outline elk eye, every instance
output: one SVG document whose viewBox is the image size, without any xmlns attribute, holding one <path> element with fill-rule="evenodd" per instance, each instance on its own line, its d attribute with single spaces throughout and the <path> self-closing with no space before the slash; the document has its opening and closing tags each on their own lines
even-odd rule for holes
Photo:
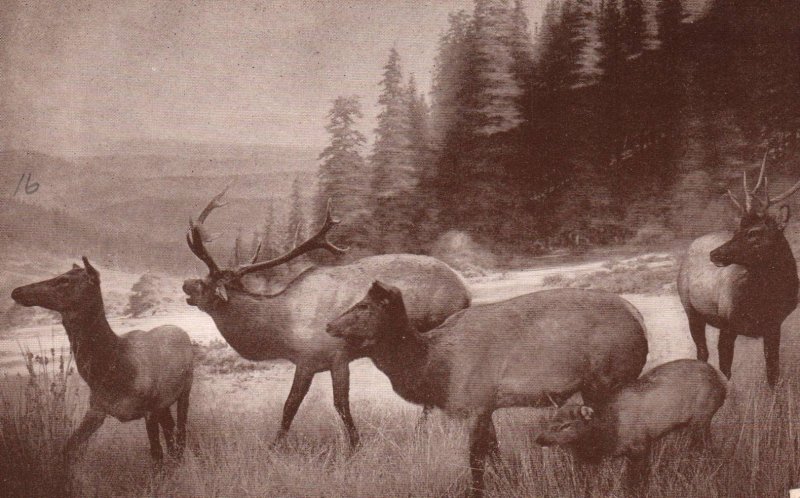
<svg viewBox="0 0 800 498">
<path fill-rule="evenodd" d="M 557 429 L 558 431 L 562 431 L 568 429 L 572 424 L 571 422 L 568 422 L 560 424 Z"/>
</svg>

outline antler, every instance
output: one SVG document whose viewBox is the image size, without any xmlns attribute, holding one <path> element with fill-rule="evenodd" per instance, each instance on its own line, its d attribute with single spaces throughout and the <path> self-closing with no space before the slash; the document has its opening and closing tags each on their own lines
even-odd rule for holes
<svg viewBox="0 0 800 498">
<path fill-rule="evenodd" d="M 789 189 L 783 193 L 773 198 L 769 196 L 768 187 L 768 177 L 765 175 L 768 152 L 763 157 L 757 182 L 753 190 L 749 189 L 747 178 L 747 172 L 743 170 L 743 187 L 745 195 L 745 206 L 743 207 L 729 189 L 727 192 L 732 202 L 741 210 L 745 213 L 751 212 L 753 207 L 752 202 L 754 196 L 759 188 L 763 185 L 764 189 L 763 209 L 766 211 L 771 205 L 782 201 L 789 197 L 800 189 L 800 180 Z"/>
<path fill-rule="evenodd" d="M 774 203 L 780 202 L 784 200 L 799 190 L 800 190 L 800 180 L 789 189 L 775 198 L 767 198 L 768 205 Z"/>
<path fill-rule="evenodd" d="M 344 254 L 350 248 L 341 248 L 336 246 L 327 239 L 327 235 L 330 230 L 341 222 L 333 218 L 331 214 L 330 203 L 329 199 L 326 211 L 326 218 L 320 230 L 313 236 L 287 253 L 271 260 L 245 265 L 241 265 L 233 272 L 238 278 L 246 274 L 265 269 L 274 267 L 298 257 L 303 254 L 316 249 L 325 249 L 334 254 L 339 255 Z"/>
<path fill-rule="evenodd" d="M 211 212 L 215 209 L 228 204 L 219 201 L 225 194 L 231 185 L 230 182 L 220 193 L 213 197 L 200 214 L 196 224 L 190 217 L 189 224 L 189 229 L 186 235 L 186 239 L 190 249 L 195 255 L 208 266 L 209 270 L 212 275 L 219 273 L 220 271 L 219 267 L 208 252 L 203 243 L 210 240 L 203 228 L 203 223 Z"/>
</svg>

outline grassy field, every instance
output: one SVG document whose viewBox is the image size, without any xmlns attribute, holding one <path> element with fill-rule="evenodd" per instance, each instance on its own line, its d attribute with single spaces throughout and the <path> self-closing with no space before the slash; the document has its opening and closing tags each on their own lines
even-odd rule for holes
<svg viewBox="0 0 800 498">
<path fill-rule="evenodd" d="M 190 404 L 188 450 L 183 462 L 168 462 L 161 471 L 151 467 L 143 420 L 124 424 L 110 418 L 90 441 L 80 459 L 64 463 L 61 448 L 87 406 L 88 389 L 70 368 L 68 357 L 55 350 L 25 357 L 26 374 L 0 376 L 0 496 L 288 496 L 292 497 L 463 496 L 469 481 L 466 432 L 461 424 L 435 412 L 423 430 L 415 429 L 421 410 L 394 395 L 386 378 L 365 359 L 351 364 L 351 404 L 363 445 L 351 453 L 331 400 L 330 375 L 319 374 L 297 416 L 285 445 L 271 448 L 293 371 L 289 363 L 253 363 L 240 359 L 226 344 L 213 341 L 197 346 L 198 370 Z M 773 391 L 765 386 L 761 341 L 743 338 L 738 341 L 728 399 L 713 421 L 714 448 L 701 453 L 688 451 L 688 438 L 679 434 L 664 439 L 653 451 L 648 497 L 786 497 L 791 487 L 800 487 L 800 375 L 798 364 L 800 314 L 796 313 L 783 324 L 782 383 Z M 534 442 L 540 420 L 547 410 L 515 409 L 495 413 L 502 456 L 487 471 L 488 496 L 593 497 L 623 497 L 624 461 L 614 459 L 596 467 L 575 461 L 565 450 L 539 447 Z M 650 347 L 649 366 L 694 354 L 678 299 L 665 284 L 674 279 L 674 258 L 661 256 L 619 261 L 574 272 L 544 272 L 536 285 L 567 285 L 612 288 L 629 296 L 646 318 Z M 526 293 L 531 275 L 514 275 L 473 285 L 477 295 L 485 298 Z M 709 331 L 709 347 L 715 365 L 716 333 Z M 135 323 L 142 326 L 151 321 L 170 321 L 162 316 Z"/>
<path fill-rule="evenodd" d="M 64 466 L 60 450 L 86 403 L 85 387 L 59 366 L 59 353 L 46 364 L 29 358 L 30 371 L 37 375 L 5 377 L 1 396 L 0 496 L 339 496 L 462 496 L 467 487 L 466 434 L 462 425 L 436 412 L 422 431 L 414 429 L 421 410 L 397 399 L 357 397 L 352 407 L 364 441 L 355 452 L 350 452 L 327 393 L 314 390 L 301 408 L 287 443 L 278 449 L 270 448 L 286 390 L 269 390 L 269 371 L 216 374 L 201 366 L 193 396 L 188 451 L 183 462 L 170 462 L 159 472 L 150 465 L 143 421 L 121 424 L 111 419 L 91 440 L 82 457 Z M 688 451 L 688 438 L 679 434 L 658 444 L 652 456 L 653 465 L 647 497 L 781 497 L 800 482 L 800 422 L 800 379 L 793 368 L 784 369 L 784 380 L 774 392 L 765 387 L 761 358 L 751 356 L 737 362 L 729 398 L 714 420 L 714 448 L 701 454 Z M 599 466 L 581 464 L 561 449 L 542 449 L 534 444 L 537 422 L 543 411 L 518 409 L 495 414 L 503 457 L 490 468 L 487 481 L 489 496 L 533 496 L 596 497 L 623 496 L 623 461 L 609 461 Z"/>
</svg>

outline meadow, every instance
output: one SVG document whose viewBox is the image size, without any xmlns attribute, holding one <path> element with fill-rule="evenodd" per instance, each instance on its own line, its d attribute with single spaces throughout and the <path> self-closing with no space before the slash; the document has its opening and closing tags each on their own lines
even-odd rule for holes
<svg viewBox="0 0 800 498">
<path fill-rule="evenodd" d="M 60 448 L 85 409 L 88 389 L 69 368 L 69 357 L 59 350 L 43 351 L 25 358 L 26 371 L 0 377 L 0 496 L 295 496 L 300 497 L 463 496 L 468 484 L 467 435 L 462 425 L 435 411 L 428 422 L 417 428 L 421 409 L 398 399 L 385 377 L 366 359 L 351 364 L 351 401 L 355 421 L 362 434 L 362 446 L 351 452 L 331 402 L 330 375 L 319 373 L 284 445 L 271 447 L 290 382 L 293 367 L 287 363 L 250 365 L 229 359 L 233 352 L 215 341 L 198 347 L 199 364 L 189 415 L 188 451 L 182 462 L 168 462 L 160 471 L 150 464 L 143 421 L 122 424 L 110 418 L 92 439 L 81 457 L 65 465 Z M 739 338 L 728 399 L 713 421 L 713 448 L 699 453 L 688 450 L 688 437 L 679 434 L 666 438 L 654 449 L 647 497 L 784 497 L 791 487 L 800 487 L 800 372 L 797 368 L 800 322 L 796 313 L 783 324 L 782 381 L 773 391 L 766 386 L 760 341 Z M 502 457 L 491 465 L 487 474 L 488 496 L 595 497 L 624 497 L 622 460 L 611 460 L 597 466 L 580 463 L 560 448 L 541 448 L 534 443 L 540 418 L 547 410 L 513 409 L 495 414 Z M 661 284 L 646 293 L 625 295 L 642 311 L 648 327 L 650 354 L 647 367 L 694 353 L 677 296 Z M 629 267 L 632 281 L 639 282 L 647 259 L 593 266 L 574 272 L 561 283 L 592 286 L 619 285 L 621 268 Z M 530 290 L 519 282 L 534 282 L 536 287 L 548 284 L 546 275 L 527 278 L 509 274 L 471 282 L 478 302 Z M 712 362 L 716 365 L 716 332 L 708 331 Z M 662 274 L 666 259 L 659 257 L 648 260 Z"/>
</svg>

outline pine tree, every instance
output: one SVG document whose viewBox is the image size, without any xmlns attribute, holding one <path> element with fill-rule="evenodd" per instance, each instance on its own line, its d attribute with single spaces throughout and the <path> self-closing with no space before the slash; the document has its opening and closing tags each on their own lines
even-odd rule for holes
<svg viewBox="0 0 800 498">
<path fill-rule="evenodd" d="M 382 91 L 378 101 L 381 111 L 378 117 L 378 125 L 375 130 L 376 136 L 372 155 L 370 159 L 373 170 L 373 192 L 379 196 L 394 196 L 405 189 L 414 187 L 414 171 L 409 159 L 408 123 L 408 108 L 405 91 L 403 85 L 399 54 L 394 46 L 390 52 L 380 84 Z"/>
<path fill-rule="evenodd" d="M 415 169 L 415 177 L 420 182 L 425 175 L 419 170 L 424 167 L 430 158 L 431 144 L 429 120 L 430 111 L 424 97 L 424 95 L 418 92 L 415 80 L 413 75 L 411 75 L 406 87 L 406 100 L 408 108 L 407 112 L 408 117 L 407 140 L 409 144 L 409 149 Z"/>
<path fill-rule="evenodd" d="M 618 161 L 625 141 L 626 131 L 626 124 L 623 119 L 623 111 L 624 99 L 623 88 L 626 66 L 625 47 L 621 29 L 622 19 L 616 0 L 601 0 L 599 7 L 597 24 L 599 43 L 598 50 L 599 58 L 597 65 L 600 72 L 598 94 L 599 100 L 598 131 L 599 149 L 606 151 L 602 157 L 604 162 L 612 156 Z"/>
<path fill-rule="evenodd" d="M 527 122 L 530 118 L 531 108 L 526 104 L 530 102 L 531 92 L 531 86 L 533 82 L 534 48 L 529 27 L 529 23 L 522 0 L 515 0 L 511 16 L 512 26 L 512 32 L 509 44 L 513 60 L 512 70 L 522 88 L 522 94 L 519 101 L 522 109 L 523 117 Z"/>
<path fill-rule="evenodd" d="M 445 154 L 454 149 L 453 145 L 463 141 L 469 133 L 466 127 L 465 111 L 467 106 L 465 97 L 473 75 L 469 70 L 468 56 L 472 18 L 465 10 L 450 14 L 448 29 L 440 38 L 434 69 L 432 91 L 432 112 L 433 116 L 432 139 L 435 148 Z"/>
<path fill-rule="evenodd" d="M 621 35 L 628 57 L 633 57 L 639 55 L 644 50 L 646 33 L 645 12 L 643 0 L 623 0 L 623 4 L 621 24 Z"/>
<path fill-rule="evenodd" d="M 682 4 L 682 0 L 659 0 L 656 9 L 655 15 L 658 28 L 658 39 L 661 52 L 669 57 L 674 56 L 680 44 L 681 32 L 681 26 L 686 16 Z"/>
<path fill-rule="evenodd" d="M 287 241 L 289 246 L 292 247 L 303 240 L 306 232 L 305 217 L 303 211 L 302 186 L 299 175 L 296 175 L 292 184 L 292 189 L 290 197 L 290 207 L 289 222 L 287 232 Z"/>
<path fill-rule="evenodd" d="M 516 76 L 514 70 L 515 62 L 510 41 L 514 38 L 514 26 L 508 0 L 476 0 L 474 15 L 474 37 L 472 47 L 473 68 L 477 82 L 477 86 L 470 118 L 474 125 L 475 133 L 480 136 L 490 136 L 494 134 L 513 130 L 525 121 L 518 101 L 523 95 L 523 85 Z"/>
<path fill-rule="evenodd" d="M 362 133 L 354 128 L 356 119 L 362 118 L 361 106 L 357 96 L 337 97 L 328 113 L 329 124 L 325 126 L 330 136 L 330 143 L 319 156 L 321 162 L 319 172 L 319 189 L 317 199 L 317 216 L 324 216 L 327 203 L 331 201 L 335 213 L 343 222 L 336 231 L 353 245 L 365 244 L 362 227 L 371 214 L 368 202 L 370 196 L 369 173 L 360 152 L 366 141 Z"/>
</svg>

